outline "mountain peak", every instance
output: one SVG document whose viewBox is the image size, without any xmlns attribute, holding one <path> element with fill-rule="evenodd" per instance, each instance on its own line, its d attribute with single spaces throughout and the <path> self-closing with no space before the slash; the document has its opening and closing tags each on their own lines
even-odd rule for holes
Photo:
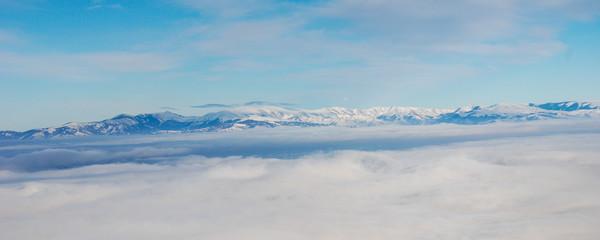
<svg viewBox="0 0 600 240">
<path fill-rule="evenodd" d="M 0 131 L 0 139 L 29 139 L 71 136 L 106 135 L 158 134 L 168 132 L 207 132 L 236 130 L 259 127 L 298 126 L 332 126 L 360 127 L 390 124 L 416 125 L 446 123 L 461 124 L 482 124 L 503 121 L 527 121 L 549 119 L 600 118 L 600 108 L 597 102 L 572 102 L 565 102 L 538 104 L 497 104 L 486 107 L 472 105 L 454 109 L 436 109 L 405 107 L 375 107 L 367 109 L 353 109 L 341 107 L 334 107 L 312 110 L 290 109 L 279 106 L 267 106 L 260 104 L 250 104 L 231 108 L 224 111 L 209 113 L 199 117 L 189 116 L 183 116 L 169 111 L 137 115 L 121 114 L 103 121 L 82 123 L 71 122 L 59 127 L 35 129 L 24 132 L 6 131 Z"/>
<path fill-rule="evenodd" d="M 540 104 L 536 104 L 530 103 L 529 106 L 535 107 L 547 110 L 566 111 L 586 110 L 590 110 L 599 109 L 600 104 L 596 102 L 583 102 L 569 101 L 565 101 L 567 102 L 550 103 Z"/>
<path fill-rule="evenodd" d="M 174 120 L 178 120 L 186 117 L 183 116 L 169 111 L 164 111 L 166 112 L 163 112 L 148 114 L 162 121 Z"/>
</svg>

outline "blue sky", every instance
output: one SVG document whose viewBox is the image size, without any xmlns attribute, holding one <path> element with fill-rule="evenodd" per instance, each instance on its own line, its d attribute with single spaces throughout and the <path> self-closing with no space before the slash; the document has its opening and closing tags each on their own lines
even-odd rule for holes
<svg viewBox="0 0 600 240">
<path fill-rule="evenodd" d="M 258 101 L 291 103 L 301 108 L 317 108 L 333 106 L 364 108 L 375 106 L 404 106 L 453 108 L 471 104 L 486 105 L 502 102 L 538 102 L 599 99 L 600 51 L 600 2 L 592 0 L 519 1 L 515 0 L 469 1 L 410 1 L 396 0 L 361 1 L 351 0 L 317 1 L 195 1 L 191 0 L 101 1 L 0 0 L 0 113 L 0 129 L 20 130 L 58 125 L 71 121 L 89 121 L 105 119 L 121 113 L 159 112 L 168 107 L 183 115 L 197 115 L 209 110 L 189 107 L 213 103 L 230 104 Z"/>
</svg>

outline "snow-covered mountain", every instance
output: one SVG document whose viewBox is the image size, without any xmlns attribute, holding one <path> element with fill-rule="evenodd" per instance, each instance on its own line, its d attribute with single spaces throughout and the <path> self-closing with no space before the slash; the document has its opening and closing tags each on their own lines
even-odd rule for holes
<svg viewBox="0 0 600 240">
<path fill-rule="evenodd" d="M 193 132 L 228 131 L 259 127 L 298 126 L 335 126 L 358 127 L 392 124 L 417 125 L 445 123 L 460 124 L 482 124 L 500 121 L 525 121 L 547 119 L 591 118 L 600 118 L 600 102 L 562 102 L 558 103 L 531 104 L 498 104 L 486 107 L 478 106 L 471 106 L 454 109 L 436 109 L 405 107 L 377 107 L 366 109 L 352 109 L 335 107 L 313 110 L 288 109 L 277 106 L 243 106 L 223 111 L 206 114 L 202 116 L 183 116 L 169 112 L 134 115 L 122 114 L 110 119 L 96 122 L 79 123 L 75 122 L 68 123 L 62 126 L 30 130 L 25 132 L 5 131 L 0 131 L 0 139 L 37 139 L 70 136 L 105 135 L 124 135 Z"/>
</svg>

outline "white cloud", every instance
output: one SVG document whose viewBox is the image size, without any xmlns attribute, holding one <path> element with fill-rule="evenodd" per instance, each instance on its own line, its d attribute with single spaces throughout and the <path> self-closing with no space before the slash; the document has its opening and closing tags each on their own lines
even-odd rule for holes
<svg viewBox="0 0 600 240">
<path fill-rule="evenodd" d="M 200 12 L 212 20 L 207 24 L 198 24 L 175 36 L 166 37 L 158 42 L 150 41 L 138 45 L 142 49 L 174 49 L 179 57 L 159 52 L 141 53 L 123 53 L 51 54 L 31 56 L 20 54 L 3 53 L 3 64 L 2 72 L 20 76 L 36 77 L 49 76 L 55 79 L 87 79 L 110 78 L 110 74 L 149 73 L 172 69 L 182 63 L 173 58 L 186 58 L 190 68 L 199 67 L 198 62 L 206 61 L 198 74 L 231 81 L 239 72 L 282 73 L 268 80 L 276 81 L 295 80 L 323 72 L 338 72 L 350 67 L 361 76 L 375 71 L 383 77 L 371 78 L 361 77 L 362 81 L 371 81 L 375 87 L 395 83 L 419 82 L 421 78 L 397 77 L 414 70 L 414 65 L 389 64 L 397 59 L 410 59 L 415 63 L 423 63 L 418 68 L 432 69 L 421 73 L 417 70 L 415 74 L 427 74 L 438 83 L 450 82 L 465 77 L 458 73 L 466 69 L 468 76 L 489 71 L 485 66 L 506 63 L 526 63 L 555 55 L 569 48 L 556 37 L 563 24 L 592 18 L 600 13 L 600 8 L 595 1 L 472 1 L 364 1 L 342 0 L 305 3 L 289 1 L 206 1 L 180 0 L 175 2 Z M 345 82 L 346 75 L 330 76 L 329 81 Z M 111 7 L 100 1 L 97 6 Z M 444 69 L 455 68 L 449 75 Z M 186 74 L 177 72 L 164 77 Z M 110 5 L 117 8 L 121 5 Z"/>
<path fill-rule="evenodd" d="M 596 239 L 600 232 L 596 226 L 600 223 L 598 176 L 600 153 L 597 147 L 600 135 L 582 133 L 508 138 L 437 145 L 403 150 L 366 152 L 350 150 L 312 154 L 290 159 L 247 157 L 210 158 L 193 155 L 176 157 L 177 163 L 169 165 L 146 165 L 124 164 L 95 165 L 81 168 L 28 173 L 0 172 L 0 236 L 4 239 L 107 239 L 237 239 L 556 239 L 575 238 L 582 239 Z M 427 134 L 443 136 L 459 132 L 467 135 L 484 131 L 500 132 L 500 128 L 477 127 L 466 131 L 449 125 L 431 129 Z M 515 125 L 505 128 L 536 134 L 531 128 L 547 128 L 542 125 Z M 370 133 L 357 131 L 358 135 L 342 132 L 341 140 Z M 333 139 L 330 129 L 320 135 Z M 299 138 L 284 132 L 281 137 Z M 416 128 L 411 134 L 419 134 Z M 311 134 L 298 137 L 304 139 Z"/>
<path fill-rule="evenodd" d="M 122 5 L 118 4 L 103 5 L 101 4 L 96 4 L 89 7 L 85 8 L 87 10 L 91 10 L 104 8 L 113 9 L 122 10 L 125 8 Z"/>
<path fill-rule="evenodd" d="M 460 54 L 471 54 L 513 60 L 522 58 L 533 59 L 555 55 L 566 48 L 555 38 L 560 25 L 573 20 L 587 19 L 600 14 L 600 5 L 594 1 L 488 1 L 484 2 L 474 1 L 365 1 L 343 0 L 320 2 L 311 5 L 295 4 L 287 2 L 271 3 L 251 1 L 226 1 L 213 4 L 202 1 L 187 1 L 180 1 L 196 9 L 219 12 L 231 9 L 244 9 L 246 13 L 258 10 L 268 13 L 263 17 L 251 20 L 242 18 L 225 21 L 217 21 L 218 24 L 202 27 L 201 35 L 210 37 L 197 42 L 196 46 L 203 50 L 226 56 L 233 54 L 243 54 L 248 51 L 255 55 L 269 55 L 273 53 L 291 53 L 295 56 L 303 56 L 317 52 L 323 52 L 334 59 L 348 51 L 351 58 L 361 60 L 366 58 L 381 56 L 381 51 L 397 57 L 413 56 L 420 57 L 424 54 L 450 52 Z M 340 27 L 333 27 L 328 20 L 340 20 L 346 22 Z M 287 15 L 271 14 L 276 9 L 284 9 L 291 12 Z M 367 43 L 368 49 L 358 52 L 363 46 L 359 43 Z M 321 24 L 320 31 L 311 25 Z M 460 47 L 438 47 L 459 45 Z M 360 39 L 347 41 L 354 38 Z"/>
<path fill-rule="evenodd" d="M 16 36 L 12 34 L 5 32 L 7 31 L 0 30 L 0 42 L 14 42 L 19 40 L 20 39 Z"/>
<path fill-rule="evenodd" d="M 117 9 L 121 10 L 125 8 L 121 5 L 119 4 L 112 4 L 107 6 L 108 8 Z"/>
<path fill-rule="evenodd" d="M 217 2 L 182 0 L 176 2 L 214 18 L 209 24 L 201 24 L 190 28 L 171 44 L 185 47 L 193 58 L 211 60 L 209 72 L 227 81 L 253 81 L 257 79 L 275 82 L 297 82 L 311 84 L 318 93 L 320 88 L 328 89 L 320 96 L 331 96 L 336 99 L 345 99 L 344 92 L 354 92 L 365 87 L 354 83 L 368 83 L 373 92 L 389 92 L 390 86 L 398 90 L 397 94 L 405 94 L 476 77 L 491 71 L 487 66 L 502 70 L 506 64 L 527 64 L 562 53 L 569 47 L 557 38 L 564 25 L 577 21 L 585 21 L 600 15 L 600 8 L 595 1 L 469 1 L 391 1 L 387 0 L 371 1 L 339 0 L 304 3 L 291 1 L 221 1 Z M 325 86 L 321 82 L 338 84 L 340 94 Z M 306 90 L 295 97 L 303 100 L 306 95 L 314 96 L 315 92 Z M 263 78 L 259 73 L 269 73 L 277 76 Z"/>
<path fill-rule="evenodd" d="M 92 10 L 102 8 L 102 5 L 98 4 L 91 6 L 86 8 L 86 10 Z"/>
<path fill-rule="evenodd" d="M 177 0 L 177 2 L 206 14 L 211 15 L 217 15 L 221 17 L 228 18 L 236 18 L 243 17 L 250 13 L 254 11 L 260 10 L 264 10 L 266 8 L 270 8 L 277 4 L 270 0 L 266 1 L 246 0 L 223 0 L 219 1 L 201 0 Z"/>
<path fill-rule="evenodd" d="M 0 52 L 0 74 L 34 77 L 45 79 L 69 81 L 90 81 L 109 80 L 118 78 L 122 74 L 134 74 L 157 73 L 173 69 L 178 66 L 178 58 L 170 55 L 155 53 L 102 52 L 82 54 L 41 54 L 31 55 L 8 52 Z"/>
<path fill-rule="evenodd" d="M 492 55 L 505 58 L 505 61 L 518 62 L 528 62 L 546 57 L 550 57 L 562 52 L 568 48 L 562 42 L 551 40 L 547 41 L 539 42 L 522 42 L 511 44 L 463 44 L 459 43 L 455 44 L 443 44 L 435 46 L 431 46 L 431 48 L 442 52 L 462 53 L 480 55 Z"/>
</svg>

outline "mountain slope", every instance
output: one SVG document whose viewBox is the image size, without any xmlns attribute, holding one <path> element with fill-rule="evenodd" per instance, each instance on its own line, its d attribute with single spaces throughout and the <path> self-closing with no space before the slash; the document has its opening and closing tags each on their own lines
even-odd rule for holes
<svg viewBox="0 0 600 240">
<path fill-rule="evenodd" d="M 169 112 L 134 115 L 122 114 L 110 119 L 96 122 L 81 123 L 71 122 L 62 126 L 30 130 L 25 132 L 5 131 L 0 131 L 0 139 L 36 139 L 71 136 L 110 135 L 155 134 L 163 133 L 228 131 L 259 127 L 296 126 L 330 126 L 361 127 L 388 124 L 396 124 L 413 125 L 446 123 L 459 124 L 482 124 L 500 121 L 526 121 L 548 119 L 590 118 L 600 118 L 600 104 L 596 102 L 562 102 L 558 103 L 532 104 L 498 104 L 486 107 L 478 106 L 471 106 L 459 108 L 455 110 L 445 109 L 435 109 L 404 107 L 377 107 L 366 109 L 352 109 L 335 107 L 313 110 L 301 110 L 287 109 L 276 106 L 244 106 L 225 111 L 210 113 L 200 116 L 183 116 Z"/>
</svg>

